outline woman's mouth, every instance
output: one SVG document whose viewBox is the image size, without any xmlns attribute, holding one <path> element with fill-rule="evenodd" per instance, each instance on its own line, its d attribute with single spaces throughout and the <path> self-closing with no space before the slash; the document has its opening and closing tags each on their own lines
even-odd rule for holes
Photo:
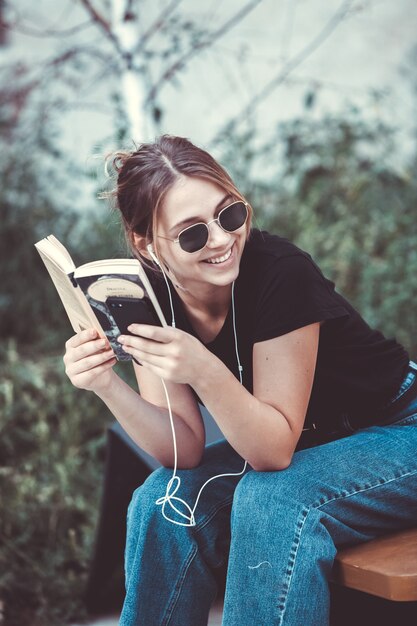
<svg viewBox="0 0 417 626">
<path fill-rule="evenodd" d="M 233 245 L 226 253 L 221 256 L 215 257 L 208 259 L 204 260 L 204 262 L 209 264 L 218 265 L 222 264 L 226 262 L 230 259 L 230 258 L 232 254 Z"/>
</svg>

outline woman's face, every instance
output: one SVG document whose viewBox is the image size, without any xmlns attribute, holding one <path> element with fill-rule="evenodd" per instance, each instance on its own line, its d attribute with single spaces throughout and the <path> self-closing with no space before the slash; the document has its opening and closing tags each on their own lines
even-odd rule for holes
<svg viewBox="0 0 417 626">
<path fill-rule="evenodd" d="M 220 210 L 236 199 L 212 182 L 203 179 L 182 176 L 169 190 L 161 207 L 155 237 L 158 237 L 158 248 L 163 261 L 170 269 L 181 287 L 191 290 L 205 286 L 229 286 L 238 276 L 239 266 L 247 235 L 247 223 L 236 231 L 230 233 L 223 231 L 215 221 L 209 225 L 209 236 L 206 246 L 197 252 L 191 253 L 184 251 L 179 244 L 163 238 L 176 239 L 181 230 L 197 222 L 207 223 L 217 217 Z"/>
</svg>

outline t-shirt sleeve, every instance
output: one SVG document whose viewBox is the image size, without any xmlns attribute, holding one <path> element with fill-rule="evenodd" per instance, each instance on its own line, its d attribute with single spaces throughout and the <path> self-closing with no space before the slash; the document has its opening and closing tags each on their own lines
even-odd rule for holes
<svg viewBox="0 0 417 626">
<path fill-rule="evenodd" d="M 349 315 L 348 311 L 343 305 L 334 289 L 334 284 L 329 280 L 325 278 L 317 266 L 308 257 L 301 254 L 297 254 L 275 259 L 266 270 L 261 279 L 256 310 L 255 322 L 254 343 L 280 336 L 310 324 L 326 320 Z"/>
</svg>

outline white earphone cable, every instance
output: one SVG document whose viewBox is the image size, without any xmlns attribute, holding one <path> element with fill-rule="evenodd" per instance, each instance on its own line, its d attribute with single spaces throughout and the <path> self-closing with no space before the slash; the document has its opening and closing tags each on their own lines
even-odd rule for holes
<svg viewBox="0 0 417 626">
<path fill-rule="evenodd" d="M 177 470 L 178 456 L 175 429 L 169 396 L 164 379 L 161 380 L 166 398 L 173 440 L 174 452 L 174 465 L 171 479 L 167 483 L 165 495 L 156 500 L 156 504 L 162 507 L 161 510 L 163 517 L 170 522 L 182 526 L 195 526 L 195 512 L 202 492 L 206 485 L 217 478 L 224 477 L 240 476 L 246 471 L 247 461 L 245 461 L 243 469 L 237 473 L 226 473 L 217 475 L 212 477 L 205 482 L 200 489 L 197 496 L 193 507 L 183 500 L 175 495 L 179 489 L 181 484 L 181 480 L 177 475 Z M 232 287 L 232 315 L 235 349 L 238 367 L 240 383 L 243 384 L 242 374 L 243 370 L 239 356 L 235 318 L 234 287 L 234 281 Z M 172 326 L 175 327 L 175 318 L 171 293 L 168 281 L 161 266 L 160 266 L 168 289 L 172 319 Z M 167 515 L 165 509 L 167 504 L 181 517 L 185 520 L 184 522 L 172 519 Z M 184 513 L 175 506 L 174 502 L 182 505 L 188 513 Z"/>
<path fill-rule="evenodd" d="M 173 304 L 172 296 L 168 281 L 165 272 L 162 267 L 161 265 L 160 267 L 167 287 L 169 298 L 171 313 L 171 325 L 174 329 L 176 327 L 175 316 Z"/>
</svg>

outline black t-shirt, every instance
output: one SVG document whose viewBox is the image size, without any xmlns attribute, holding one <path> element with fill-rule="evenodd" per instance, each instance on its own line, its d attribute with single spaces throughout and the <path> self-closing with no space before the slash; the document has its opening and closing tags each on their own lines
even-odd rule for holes
<svg viewBox="0 0 417 626">
<path fill-rule="evenodd" d="M 393 339 L 388 339 L 380 332 L 371 328 L 345 298 L 335 291 L 335 284 L 325 277 L 310 256 L 286 239 L 253 229 L 244 249 L 234 291 L 238 348 L 243 370 L 243 384 L 251 393 L 253 388 L 252 351 L 255 343 L 274 338 L 315 322 L 322 322 L 314 382 L 306 418 L 306 424 L 314 423 L 327 429 L 345 413 L 355 417 L 355 422 L 364 426 L 377 420 L 377 410 L 395 395 L 406 373 L 409 360 L 408 352 Z M 231 306 L 225 322 L 215 340 L 205 345 L 239 378 L 234 339 Z M 161 276 L 150 273 L 149 275 L 164 314 L 169 323 L 171 315 L 166 285 Z M 175 289 L 171 288 L 177 327 L 196 336 Z"/>
</svg>

